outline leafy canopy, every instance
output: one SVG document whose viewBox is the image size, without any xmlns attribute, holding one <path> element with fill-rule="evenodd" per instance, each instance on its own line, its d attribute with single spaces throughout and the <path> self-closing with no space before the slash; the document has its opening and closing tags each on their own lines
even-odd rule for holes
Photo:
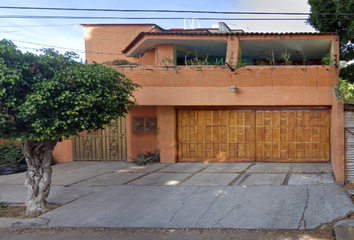
<svg viewBox="0 0 354 240">
<path fill-rule="evenodd" d="M 339 35 L 340 43 L 340 60 L 344 61 L 349 62 L 354 60 L 354 0 L 308 0 L 308 2 L 311 7 L 311 13 L 309 18 L 308 23 L 321 32 L 335 32 Z M 340 76 L 344 79 L 354 83 L 354 64 L 348 64 L 340 70 Z"/>
<path fill-rule="evenodd" d="M 20 52 L 12 42 L 5 40 L 0 40 L 0 138 L 20 141 L 31 140 L 37 141 L 54 140 L 61 136 L 69 137 L 85 130 L 96 130 L 100 129 L 114 119 L 124 116 L 128 111 L 130 106 L 135 105 L 133 94 L 138 85 L 134 83 L 124 75 L 111 68 L 106 67 L 100 64 L 86 64 L 76 61 L 77 57 L 76 53 L 67 53 L 63 55 L 50 49 L 44 49 L 40 55 Z"/>
</svg>

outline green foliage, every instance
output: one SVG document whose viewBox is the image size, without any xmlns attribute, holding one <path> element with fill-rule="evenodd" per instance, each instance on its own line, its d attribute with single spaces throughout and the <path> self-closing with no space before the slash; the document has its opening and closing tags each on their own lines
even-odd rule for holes
<svg viewBox="0 0 354 240">
<path fill-rule="evenodd" d="M 208 62 L 208 65 L 219 66 L 224 65 L 224 59 L 222 58 L 218 59 L 217 57 L 215 60 L 216 61 L 210 60 L 206 61 Z"/>
<path fill-rule="evenodd" d="M 20 52 L 12 42 L 5 40 L 0 40 L 0 139 L 9 139 L 21 142 L 27 140 L 42 141 L 46 139 L 55 140 L 62 136 L 70 137 L 85 130 L 96 130 L 100 129 L 114 119 L 124 116 L 128 111 L 130 106 L 135 105 L 135 100 L 133 94 L 138 85 L 134 83 L 124 75 L 111 68 L 98 64 L 86 64 L 76 61 L 77 55 L 71 52 L 62 55 L 50 49 L 43 49 L 40 55 Z"/>
<path fill-rule="evenodd" d="M 112 63 L 114 65 L 138 65 L 135 63 L 133 63 L 127 60 L 123 59 L 115 59 L 117 60 L 113 60 Z"/>
<path fill-rule="evenodd" d="M 152 152 L 146 152 L 146 154 L 138 154 L 136 159 L 132 158 L 133 161 L 136 165 L 141 166 L 149 164 L 151 164 L 155 163 L 160 162 L 160 152 L 159 150 L 155 150 L 152 154 Z"/>
<path fill-rule="evenodd" d="M 161 61 L 161 63 L 165 66 L 171 66 L 175 65 L 173 59 L 172 59 L 168 57 L 164 57 Z"/>
<path fill-rule="evenodd" d="M 291 59 L 290 61 L 291 55 L 291 53 L 288 53 L 286 50 L 285 52 L 281 52 L 280 54 L 280 58 L 284 60 L 286 66 L 287 65 L 291 65 L 292 63 Z"/>
<path fill-rule="evenodd" d="M 334 61 L 333 54 L 328 54 L 322 58 L 322 65 L 333 65 Z"/>
<path fill-rule="evenodd" d="M 186 65 L 211 65 L 209 64 L 207 59 L 204 60 L 196 58 L 192 58 L 192 59 L 186 61 Z"/>
<path fill-rule="evenodd" d="M 352 103 L 353 105 L 354 101 L 354 83 L 352 83 L 346 80 L 340 78 L 339 81 L 339 89 L 345 101 L 345 102 Z"/>
<path fill-rule="evenodd" d="M 0 202 L 0 210 L 3 209 L 9 208 L 7 207 L 9 206 L 5 204 L 1 202 Z"/>
<path fill-rule="evenodd" d="M 133 161 L 136 165 L 141 166 L 146 165 L 147 163 L 145 159 L 145 155 L 141 154 L 138 154 L 136 159 L 134 158 L 132 158 Z"/>
<path fill-rule="evenodd" d="M 342 68 L 341 66 L 340 73 L 340 77 L 344 78 L 351 82 L 352 83 L 354 83 L 354 63 L 350 64 L 348 64 L 344 67 Z"/>
<path fill-rule="evenodd" d="M 354 0 L 308 0 L 309 4 L 311 7 L 311 13 L 309 18 L 308 23 L 321 32 L 335 32 L 339 35 L 340 45 L 340 60 L 348 62 L 354 60 L 354 20 L 352 15 L 354 7 Z M 345 68 L 341 69 L 340 74 L 341 77 L 351 82 L 354 82 L 354 64 L 348 64 Z"/>
<path fill-rule="evenodd" d="M 8 141 L 1 145 L 0 148 L 0 166 L 4 166 L 16 163 L 22 161 L 24 158 L 22 151 L 22 149 L 20 145 L 16 145 L 16 143 L 14 142 Z"/>
<path fill-rule="evenodd" d="M 239 59 L 237 63 L 237 67 L 242 67 L 248 65 L 246 60 L 243 59 Z"/>
<path fill-rule="evenodd" d="M 186 65 L 199 66 L 217 66 L 224 65 L 224 61 L 223 58 L 218 59 L 217 57 L 215 60 L 216 61 L 205 59 L 193 58 L 189 60 L 186 60 Z"/>
</svg>

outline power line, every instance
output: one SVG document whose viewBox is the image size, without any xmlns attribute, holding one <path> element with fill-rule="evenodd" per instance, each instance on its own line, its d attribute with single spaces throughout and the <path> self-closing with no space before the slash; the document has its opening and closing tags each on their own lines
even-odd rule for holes
<svg viewBox="0 0 354 240">
<path fill-rule="evenodd" d="M 10 26 L 8 25 L 4 26 L 0 26 L 0 28 L 9 28 L 22 27 L 20 28 L 25 27 L 57 27 L 74 26 L 82 26 L 79 24 L 52 24 L 50 25 L 14 25 Z"/>
<path fill-rule="evenodd" d="M 16 18 L 16 19 L 20 18 L 29 19 L 109 19 L 130 20 L 183 20 L 187 18 L 183 17 L 100 17 L 78 16 L 45 16 L 23 15 L 0 15 L 1 20 L 2 19 L 7 18 L 12 19 Z M 209 17 L 202 17 L 200 18 L 196 18 L 194 19 L 201 20 L 228 20 L 232 21 L 239 20 L 249 20 L 266 21 L 270 20 L 271 21 L 302 20 L 306 22 L 307 18 L 231 18 Z"/>
<path fill-rule="evenodd" d="M 8 39 L 14 42 L 19 42 L 27 44 L 36 45 L 42 47 L 44 47 L 65 50 L 69 50 L 78 52 L 83 53 L 91 53 L 95 54 L 110 55 L 123 55 L 120 53 L 115 53 L 99 52 L 95 52 L 89 51 L 89 52 L 84 50 L 71 48 L 68 48 L 56 46 L 43 44 L 31 42 L 19 40 L 12 39 Z M 24 47 L 18 46 L 18 48 L 25 49 L 30 49 L 39 50 L 42 48 L 38 48 Z"/>
<path fill-rule="evenodd" d="M 136 12 L 159 13 L 187 13 L 210 14 L 245 14 L 276 15 L 308 15 L 311 13 L 301 13 L 285 12 L 281 13 L 277 12 L 243 12 L 221 11 L 212 11 L 190 10 L 155 10 L 151 9 L 147 10 L 135 9 L 103 9 L 81 8 L 64 8 L 42 7 L 28 7 L 0 6 L 0 9 L 11 9 L 34 10 L 43 10 L 66 11 L 80 11 L 113 12 Z M 322 13 L 325 14 L 327 13 Z"/>
<path fill-rule="evenodd" d="M 65 8 L 43 7 L 29 7 L 23 6 L 25 7 L 17 6 L 0 6 L 0 9 L 6 9 L 29 10 L 39 10 L 62 11 L 83 11 L 106 12 L 125 12 L 132 13 L 130 12 L 143 13 L 186 13 L 209 14 L 221 14 L 244 15 L 242 14 L 251 15 L 297 15 L 306 16 L 311 14 L 313 15 L 346 16 L 354 16 L 354 13 L 320 13 L 298 12 L 250 12 L 244 11 L 246 12 L 226 11 L 215 11 L 193 10 L 178 10 L 144 9 L 110 9 L 76 8 Z"/>
<path fill-rule="evenodd" d="M 37 45 L 44 47 L 56 48 L 60 49 L 69 50 L 75 51 L 86 52 L 83 50 L 71 48 L 68 48 L 56 46 L 50 45 L 42 44 L 31 42 L 19 40 L 12 39 L 8 39 L 14 42 L 19 42 L 28 44 Z"/>
<path fill-rule="evenodd" d="M 182 17 L 102 17 L 80 16 L 49 16 L 27 15 L 0 15 L 0 19 L 90 19 L 113 20 L 184 20 L 190 18 Z M 212 17 L 200 17 L 196 18 L 192 18 L 201 21 L 219 20 L 226 21 L 297 21 L 299 20 L 307 22 L 308 18 L 299 18 L 301 17 L 295 18 L 234 18 Z M 318 18 L 318 20 L 343 20 L 342 18 L 330 17 Z"/>
</svg>

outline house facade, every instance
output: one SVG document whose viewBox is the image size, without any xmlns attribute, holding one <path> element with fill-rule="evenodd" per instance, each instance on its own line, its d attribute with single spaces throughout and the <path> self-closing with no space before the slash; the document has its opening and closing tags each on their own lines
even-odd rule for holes
<svg viewBox="0 0 354 240">
<path fill-rule="evenodd" d="M 85 159 L 80 153 L 88 160 L 129 160 L 148 151 L 160 150 L 161 162 L 243 162 L 331 162 L 337 182 L 343 183 L 345 179 L 344 127 L 343 103 L 337 90 L 339 71 L 339 41 L 337 35 L 330 33 L 248 33 L 238 30 L 231 30 L 221 22 L 218 29 L 177 29 L 165 30 L 156 25 L 150 24 L 83 25 L 85 33 L 86 58 L 88 63 L 104 63 L 121 72 L 143 87 L 134 93 L 139 106 L 133 107 L 124 121 L 119 120 L 106 130 L 95 135 L 81 137 L 81 140 L 66 140 L 58 144 L 53 155 L 55 161 L 61 162 Z M 101 156 L 109 152 L 110 157 L 100 158 L 93 155 Z"/>
</svg>

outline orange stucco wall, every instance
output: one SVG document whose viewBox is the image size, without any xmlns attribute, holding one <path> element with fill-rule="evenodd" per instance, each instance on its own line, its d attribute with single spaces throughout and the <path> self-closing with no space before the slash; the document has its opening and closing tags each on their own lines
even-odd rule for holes
<svg viewBox="0 0 354 240">
<path fill-rule="evenodd" d="M 154 28 L 154 24 L 121 24 L 117 25 L 113 24 L 83 24 L 84 28 L 85 41 L 86 61 L 91 64 L 94 61 L 98 63 L 101 63 L 118 59 L 125 59 L 131 62 L 135 62 L 139 61 L 139 58 L 129 58 L 124 54 L 122 54 L 122 50 L 141 32 L 156 31 L 162 31 L 158 28 Z"/>
<path fill-rule="evenodd" d="M 174 57 L 174 48 L 172 44 L 161 44 L 163 45 L 158 45 L 156 49 L 156 66 L 169 66 L 173 65 Z"/>
<path fill-rule="evenodd" d="M 137 64 L 142 65 L 156 65 L 156 56 L 155 49 L 150 49 L 149 51 L 144 54 L 141 58 L 136 61 Z"/>
<path fill-rule="evenodd" d="M 160 149 L 160 154 L 161 162 L 176 162 L 176 153 L 175 155 L 176 147 L 176 122 L 175 111 L 174 107 L 158 107 L 145 106 L 143 107 L 133 107 L 127 118 L 129 121 L 127 124 L 127 133 L 128 155 L 128 159 L 130 162 L 132 158 L 136 158 L 138 154 L 143 154 L 147 151 L 152 152 L 156 149 Z M 134 117 L 157 117 L 158 132 L 140 133 L 133 133 L 133 127 L 132 125 Z"/>
<path fill-rule="evenodd" d="M 72 141 L 70 140 L 63 140 L 62 142 L 58 142 L 54 149 L 53 153 L 52 154 L 54 163 L 55 162 L 60 163 L 73 161 L 73 156 Z"/>
<path fill-rule="evenodd" d="M 237 69 L 233 72 L 223 67 L 173 67 L 152 67 L 146 68 L 142 66 L 134 68 L 119 68 L 120 71 L 143 86 L 135 95 L 141 107 L 155 105 L 159 124 L 159 131 L 157 135 L 157 148 L 161 150 L 161 162 L 176 162 L 177 150 L 176 135 L 176 125 L 175 106 L 302 106 L 306 107 L 313 106 L 331 106 L 331 160 L 337 182 L 344 183 L 344 166 L 343 103 L 333 95 L 333 88 L 338 82 L 338 69 L 332 66 L 248 66 Z M 228 88 L 232 85 L 236 85 L 239 89 L 237 93 L 232 93 Z M 139 145 L 140 140 L 130 143 Z"/>
<path fill-rule="evenodd" d="M 136 92 L 135 96 L 140 105 L 185 106 L 303 106 L 332 106 L 332 87 L 338 83 L 338 69 L 332 66 L 248 66 L 240 68 L 232 72 L 228 68 L 220 67 L 147 67 L 142 66 L 133 68 L 117 68 L 117 69 L 136 82 L 144 87 Z M 232 84 L 238 87 L 237 94 L 230 92 L 229 88 Z"/>
<path fill-rule="evenodd" d="M 176 111 L 174 107 L 165 107 L 161 106 L 157 108 L 157 113 L 159 130 L 157 136 L 157 147 L 160 151 L 160 156 L 161 162 L 168 162 L 172 163 L 177 162 L 177 148 L 176 135 L 177 137 L 176 130 Z"/>
<path fill-rule="evenodd" d="M 148 106 L 144 107 L 132 107 L 130 112 L 127 116 L 127 137 L 128 157 L 128 161 L 132 161 L 132 158 L 136 158 L 138 154 L 145 154 L 147 151 L 152 152 L 157 149 L 157 144 L 156 139 L 158 134 L 154 132 L 140 133 L 133 133 L 133 125 L 132 127 L 134 117 L 156 117 L 156 107 L 152 106 L 153 107 Z"/>
</svg>

